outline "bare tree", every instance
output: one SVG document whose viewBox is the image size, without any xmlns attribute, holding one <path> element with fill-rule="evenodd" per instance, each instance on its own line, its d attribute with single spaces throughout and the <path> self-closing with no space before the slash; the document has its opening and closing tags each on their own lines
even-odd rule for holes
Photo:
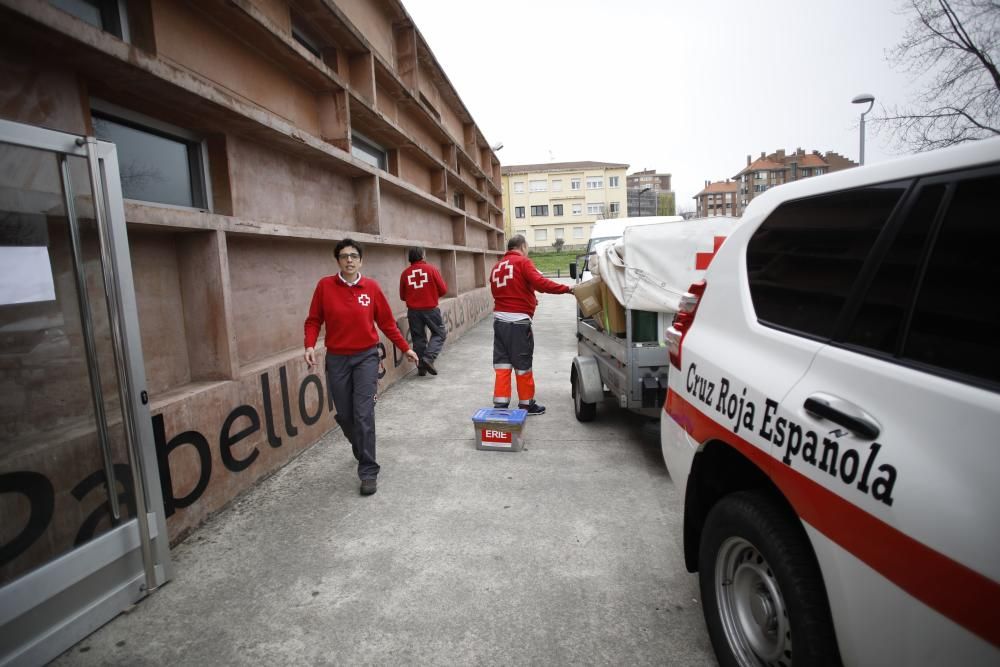
<svg viewBox="0 0 1000 667">
<path fill-rule="evenodd" d="M 886 127 L 897 142 L 912 150 L 924 151 L 1000 134 L 1000 74 L 997 67 L 998 51 L 1000 47 L 1000 3 L 996 0 L 907 0 L 906 11 L 915 13 L 902 41 L 887 55 L 891 64 L 918 77 L 927 76 L 928 80 L 910 106 L 884 108 L 885 116 L 873 120 L 880 127 Z"/>
</svg>

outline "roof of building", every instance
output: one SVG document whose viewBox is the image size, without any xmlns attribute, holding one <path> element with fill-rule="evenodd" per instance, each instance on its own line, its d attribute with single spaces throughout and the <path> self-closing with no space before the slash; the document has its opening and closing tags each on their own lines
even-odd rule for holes
<svg viewBox="0 0 1000 667">
<path fill-rule="evenodd" d="M 761 158 L 754 161 L 747 166 L 735 176 L 738 177 L 745 173 L 761 170 L 768 170 L 772 171 L 785 169 L 786 165 L 767 158 Z"/>
<path fill-rule="evenodd" d="M 695 197 L 708 194 L 725 193 L 736 193 L 738 188 L 738 182 L 726 180 L 707 184 Z"/>
<path fill-rule="evenodd" d="M 630 165 L 622 163 L 614 163 L 591 161 L 579 161 L 577 162 L 555 162 L 535 164 L 515 165 L 501 166 L 501 173 L 505 175 L 519 173 L 543 172 L 566 171 L 575 171 L 588 169 L 611 168 L 618 168 L 627 169 Z"/>
<path fill-rule="evenodd" d="M 827 166 L 828 163 L 821 156 L 814 154 L 807 154 L 803 156 L 799 156 L 798 163 L 800 167 L 820 167 Z"/>
<path fill-rule="evenodd" d="M 839 168 L 857 165 L 853 162 L 836 153 L 828 152 L 825 157 L 817 151 L 807 152 L 798 147 L 795 152 L 787 153 L 782 148 L 771 154 L 761 153 L 759 158 L 751 162 L 748 155 L 748 165 L 735 175 L 733 179 L 738 179 L 743 175 L 754 171 L 763 170 L 774 171 L 790 169 L 790 165 L 795 164 L 801 168 L 829 167 L 834 171 L 837 167 L 830 163 L 830 158 L 836 159 Z"/>
</svg>

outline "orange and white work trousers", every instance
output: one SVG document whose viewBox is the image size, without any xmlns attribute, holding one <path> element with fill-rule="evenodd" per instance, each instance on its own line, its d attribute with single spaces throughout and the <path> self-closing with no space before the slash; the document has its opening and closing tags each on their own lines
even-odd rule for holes
<svg viewBox="0 0 1000 667">
<path fill-rule="evenodd" d="M 519 407 L 525 408 L 533 402 L 535 393 L 535 385 L 532 371 L 533 349 L 533 338 L 530 319 L 511 322 L 494 320 L 494 338 L 493 361 L 495 373 L 495 381 L 493 401 L 495 407 L 509 407 L 512 396 L 512 386 L 511 377 L 513 373 L 516 382 Z"/>
</svg>

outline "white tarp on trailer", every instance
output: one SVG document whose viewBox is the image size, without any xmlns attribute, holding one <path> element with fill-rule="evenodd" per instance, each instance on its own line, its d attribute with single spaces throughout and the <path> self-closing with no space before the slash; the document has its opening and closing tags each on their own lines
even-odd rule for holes
<svg viewBox="0 0 1000 667">
<path fill-rule="evenodd" d="M 621 239 L 600 244 L 595 249 L 595 261 L 591 263 L 594 275 L 601 278 L 618 301 L 627 309 L 661 312 L 676 312 L 680 300 L 691 284 L 702 279 L 709 262 L 724 239 L 734 230 L 741 219 L 725 216 L 627 227 Z"/>
</svg>

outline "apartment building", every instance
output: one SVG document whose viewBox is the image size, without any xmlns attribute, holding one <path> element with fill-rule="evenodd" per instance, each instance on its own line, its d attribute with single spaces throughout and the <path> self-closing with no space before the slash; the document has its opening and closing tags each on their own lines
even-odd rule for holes
<svg viewBox="0 0 1000 667">
<path fill-rule="evenodd" d="M 739 184 L 739 212 L 734 215 L 741 215 L 744 208 L 754 197 L 770 188 L 784 183 L 857 166 L 857 163 L 837 153 L 831 151 L 821 154 L 814 150 L 808 153 L 798 147 L 795 152 L 788 154 L 782 148 L 771 154 L 761 153 L 755 161 L 747 154 L 745 167 L 732 178 Z"/>
<path fill-rule="evenodd" d="M 641 170 L 627 176 L 628 204 L 627 208 L 629 217 L 664 215 L 675 215 L 675 198 L 671 186 L 671 173 L 658 173 L 654 170 Z"/>
<path fill-rule="evenodd" d="M 696 202 L 696 217 L 733 216 L 738 217 L 742 212 L 738 202 L 738 182 L 728 180 L 724 181 L 714 182 L 705 181 L 705 187 L 694 198 Z"/>
<path fill-rule="evenodd" d="M 626 164 L 588 161 L 503 166 L 501 170 L 505 229 L 508 235 L 521 234 L 526 237 L 530 245 L 539 248 L 548 248 L 558 239 L 562 239 L 567 247 L 584 247 L 589 240 L 591 227 L 599 219 L 623 217 L 626 200 Z"/>
<path fill-rule="evenodd" d="M 442 309 L 450 335 L 458 336 L 491 311 L 486 272 L 505 247 L 499 161 L 417 27 L 398 0 L 109 0 L 0 0 L 0 408 L 0 523 L 3 527 L 0 560 L 0 663 L 42 664 L 171 577 L 169 548 L 238 495 L 337 427 L 323 372 L 303 363 L 303 324 L 317 280 L 338 270 L 331 251 L 348 235 L 365 245 L 363 273 L 379 281 L 405 334 L 407 318 L 395 288 L 410 245 L 423 245 L 450 285 Z M 381 339 L 383 388 L 412 369 L 389 341 Z M 464 28 L 490 32 L 467 16 Z"/>
</svg>

